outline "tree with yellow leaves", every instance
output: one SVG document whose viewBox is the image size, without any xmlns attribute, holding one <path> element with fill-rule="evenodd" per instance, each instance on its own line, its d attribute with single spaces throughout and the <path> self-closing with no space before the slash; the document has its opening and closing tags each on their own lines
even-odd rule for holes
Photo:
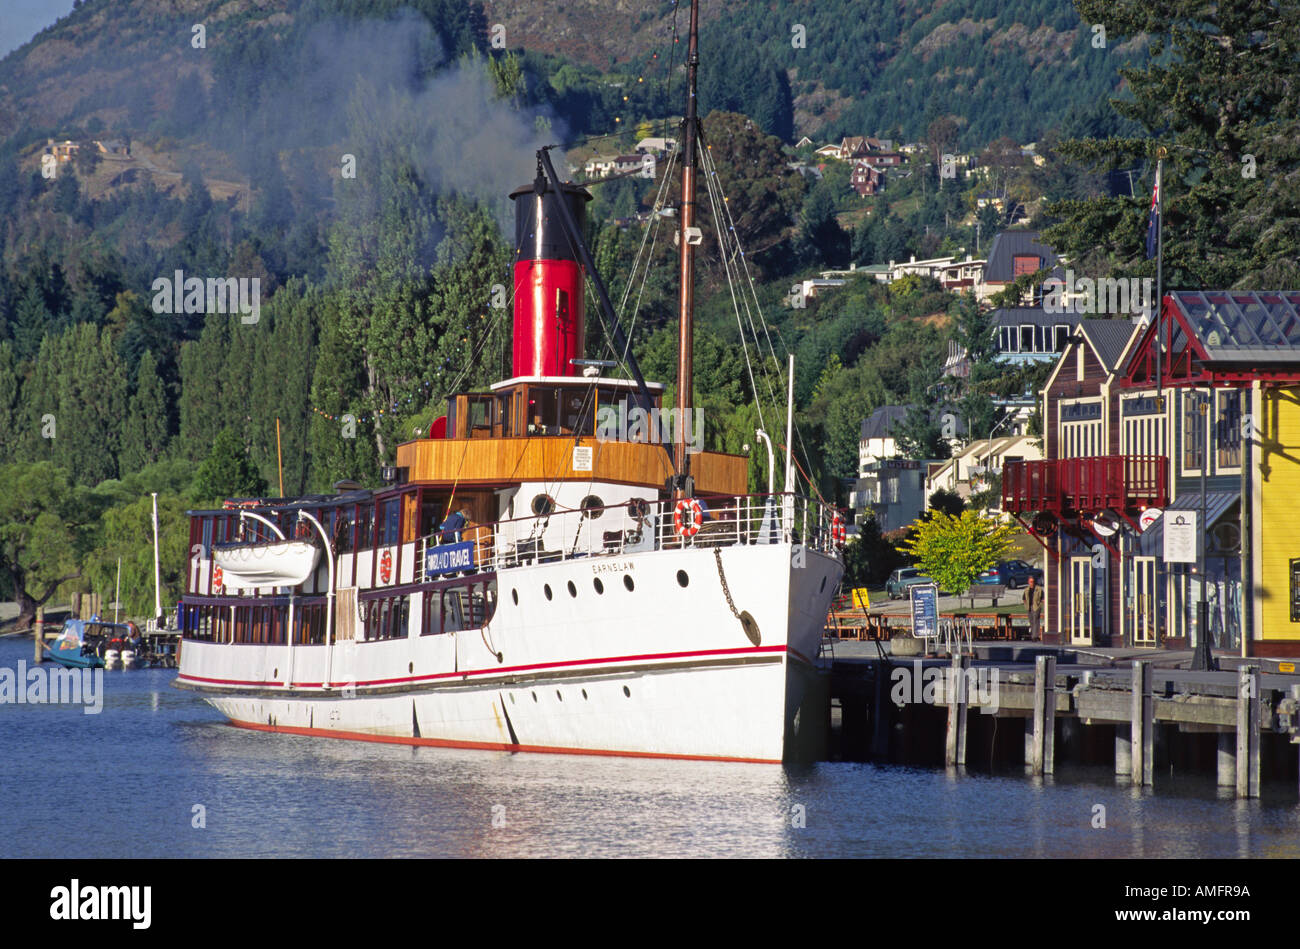
<svg viewBox="0 0 1300 949">
<path fill-rule="evenodd" d="M 956 517 L 937 510 L 929 520 L 915 524 L 913 536 L 901 546 L 917 558 L 917 566 L 938 583 L 940 589 L 959 595 L 964 594 L 983 571 L 995 565 L 1008 551 L 1015 528 L 969 508 Z"/>
</svg>

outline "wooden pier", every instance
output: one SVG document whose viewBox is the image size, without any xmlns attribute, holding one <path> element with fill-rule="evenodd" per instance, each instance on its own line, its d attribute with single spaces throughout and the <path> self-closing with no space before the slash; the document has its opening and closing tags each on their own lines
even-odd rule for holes
<svg viewBox="0 0 1300 949">
<path fill-rule="evenodd" d="M 1190 653 L 1048 647 L 1026 643 L 976 643 L 962 655 L 934 657 L 891 655 L 887 643 L 838 641 L 825 654 L 829 672 L 830 756 L 848 760 L 874 760 L 953 767 L 1014 768 L 1020 761 L 1031 775 L 1051 775 L 1062 760 L 1093 765 L 1113 762 L 1114 772 L 1138 786 L 1154 786 L 1157 776 L 1174 772 L 1215 774 L 1220 786 L 1233 788 L 1239 798 L 1259 797 L 1262 781 L 1300 782 L 1300 676 L 1280 673 L 1277 661 L 1223 659 L 1221 671 L 1190 671 Z"/>
</svg>

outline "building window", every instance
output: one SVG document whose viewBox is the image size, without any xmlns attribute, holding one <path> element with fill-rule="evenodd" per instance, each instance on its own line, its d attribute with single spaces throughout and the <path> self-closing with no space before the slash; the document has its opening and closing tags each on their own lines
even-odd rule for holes
<svg viewBox="0 0 1300 949">
<path fill-rule="evenodd" d="M 1215 432 L 1215 442 L 1217 450 L 1217 466 L 1221 469 L 1241 466 L 1241 390 L 1221 390 L 1216 393 Z"/>
<path fill-rule="evenodd" d="M 1185 470 L 1200 470 L 1203 463 L 1206 440 L 1206 415 L 1201 413 L 1200 408 L 1207 395 L 1198 391 L 1184 393 L 1183 466 Z"/>
<path fill-rule="evenodd" d="M 1031 274 L 1037 272 L 1041 267 L 1041 258 L 1033 255 L 1015 255 L 1013 262 L 1013 277 L 1018 277 L 1025 274 Z"/>
<path fill-rule="evenodd" d="M 1019 328 L 1019 351 L 1032 353 L 1039 350 L 1035 345 L 1035 327 L 1031 324 L 1022 324 Z"/>
<path fill-rule="evenodd" d="M 1068 343 L 1070 328 L 1069 324 L 1056 324 L 1054 327 L 1054 351 L 1059 353 L 1064 351 Z"/>
</svg>

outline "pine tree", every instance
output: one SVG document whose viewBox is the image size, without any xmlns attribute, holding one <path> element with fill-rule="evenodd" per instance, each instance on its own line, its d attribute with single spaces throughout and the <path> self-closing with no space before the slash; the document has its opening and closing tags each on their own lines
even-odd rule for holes
<svg viewBox="0 0 1300 949">
<path fill-rule="evenodd" d="M 156 371 L 156 362 L 151 351 L 146 350 L 137 368 L 134 392 L 130 399 L 130 406 L 122 426 L 123 431 L 119 467 L 123 473 L 135 472 L 161 459 L 168 440 L 168 414 L 164 386 Z"/>
<path fill-rule="evenodd" d="M 229 359 L 231 318 L 228 314 L 209 314 L 199 340 L 185 343 L 182 347 L 180 358 L 181 392 L 179 411 L 179 449 L 182 456 L 195 464 L 207 456 L 217 435 L 229 421 L 224 389 L 225 369 Z"/>
<path fill-rule="evenodd" d="M 0 458 L 14 460 L 18 458 L 20 416 L 20 388 L 21 384 L 12 344 L 7 341 L 0 341 Z"/>
<path fill-rule="evenodd" d="M 229 497 L 261 497 L 267 494 L 267 484 L 250 459 L 242 439 L 234 427 L 225 427 L 216 437 L 207 458 L 197 468 L 191 492 L 193 502 L 203 504 L 215 503 Z"/>
<path fill-rule="evenodd" d="M 29 360 L 37 355 L 43 338 L 51 328 L 52 316 L 48 311 L 43 293 L 35 280 L 31 280 L 16 306 L 13 324 L 15 355 L 19 361 Z"/>
<path fill-rule="evenodd" d="M 1300 6 L 1236 0 L 1209 5 L 1185 3 L 1153 4 L 1139 0 L 1077 0 L 1084 22 L 1105 22 L 1110 44 L 1143 35 L 1151 41 L 1146 67 L 1120 69 L 1131 95 L 1110 103 L 1119 116 L 1140 124 L 1147 136 L 1076 140 L 1061 143 L 1060 150 L 1075 161 L 1105 168 L 1124 168 L 1143 161 L 1152 175 L 1159 149 L 1164 149 L 1164 275 L 1166 287 L 1284 286 L 1300 281 L 1300 184 L 1294 172 L 1300 155 L 1300 66 L 1293 38 L 1300 34 Z M 1047 210 L 1063 222 L 1045 232 L 1045 239 L 1088 271 L 1151 276 L 1156 265 L 1144 255 L 1149 186 L 1146 194 L 1059 202 Z"/>
</svg>

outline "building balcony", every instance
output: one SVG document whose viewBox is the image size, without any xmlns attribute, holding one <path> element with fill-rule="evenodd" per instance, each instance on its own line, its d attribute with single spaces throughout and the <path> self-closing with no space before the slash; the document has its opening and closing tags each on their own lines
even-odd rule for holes
<svg viewBox="0 0 1300 949">
<path fill-rule="evenodd" d="M 1002 481 L 1002 508 L 1011 513 L 1042 512 L 1070 516 L 1082 513 L 1098 513 L 1109 508 L 1119 512 L 1140 510 L 1147 507 L 1165 507 L 1168 502 L 1168 457 L 1155 455 L 1112 455 L 1067 459 L 1009 462 L 1004 466 Z"/>
</svg>

